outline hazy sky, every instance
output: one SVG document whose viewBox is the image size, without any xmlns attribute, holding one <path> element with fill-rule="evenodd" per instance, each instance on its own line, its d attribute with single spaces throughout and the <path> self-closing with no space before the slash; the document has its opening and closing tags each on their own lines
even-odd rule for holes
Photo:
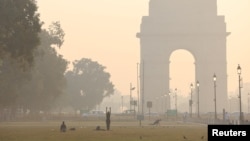
<svg viewBox="0 0 250 141">
<path fill-rule="evenodd" d="M 106 71 L 111 74 L 111 80 L 119 91 L 124 95 L 128 95 L 130 83 L 132 83 L 135 87 L 137 84 L 137 64 L 140 56 L 139 51 L 140 46 L 138 37 L 136 39 L 136 33 L 140 31 L 141 18 L 148 15 L 148 4 L 149 0 L 37 0 L 39 9 L 38 10 L 41 16 L 41 20 L 45 22 L 44 28 L 45 28 L 54 21 L 60 21 L 61 25 L 65 32 L 65 43 L 59 51 L 67 60 L 72 61 L 83 58 L 89 58 L 107 67 Z M 250 0 L 217 0 L 218 15 L 224 15 L 227 26 L 227 31 L 232 33 L 228 38 L 227 44 L 228 78 L 228 91 L 235 91 L 238 86 L 238 77 L 236 69 L 238 64 L 240 64 L 242 68 L 242 75 L 244 83 L 246 82 L 250 82 L 250 45 Z M 172 63 L 170 73 L 172 79 L 170 85 L 172 89 L 177 88 L 180 94 L 186 95 L 189 91 L 189 86 L 192 81 L 194 84 L 194 64 L 193 66 L 194 59 L 191 54 L 185 51 L 175 51 L 170 59 Z M 184 68 L 189 71 L 189 75 L 184 75 L 181 72 Z M 136 96 L 136 91 L 132 93 Z M 212 80 L 212 73 L 211 76 L 211 84 Z"/>
</svg>

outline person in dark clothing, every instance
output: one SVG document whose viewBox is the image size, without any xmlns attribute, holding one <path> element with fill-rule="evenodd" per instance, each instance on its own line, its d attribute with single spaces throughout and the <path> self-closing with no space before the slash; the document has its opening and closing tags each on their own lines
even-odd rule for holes
<svg viewBox="0 0 250 141">
<path fill-rule="evenodd" d="M 63 121 L 60 127 L 60 131 L 62 132 L 66 132 L 66 125 L 64 121 Z"/>
<path fill-rule="evenodd" d="M 106 106 L 106 127 L 108 131 L 110 128 L 110 121 L 111 123 L 110 119 L 111 113 L 111 108 L 109 108 L 109 112 L 107 107 Z"/>
</svg>

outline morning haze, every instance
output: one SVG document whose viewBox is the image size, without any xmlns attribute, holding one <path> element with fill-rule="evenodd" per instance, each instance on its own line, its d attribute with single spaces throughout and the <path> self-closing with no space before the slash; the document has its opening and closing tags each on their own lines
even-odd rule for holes
<svg viewBox="0 0 250 141">
<path fill-rule="evenodd" d="M 129 83 L 132 82 L 136 86 L 136 63 L 139 62 L 140 49 L 139 41 L 134 35 L 139 31 L 141 19 L 142 16 L 148 15 L 148 6 L 149 0 L 140 0 L 114 1 L 116 0 L 99 1 L 95 0 L 91 1 L 79 1 L 55 0 L 51 1 L 48 0 L 38 1 L 39 11 L 43 20 L 48 25 L 51 21 L 60 20 L 67 35 L 65 37 L 65 42 L 61 50 L 58 51 L 70 60 L 74 60 L 83 56 L 91 58 L 100 62 L 106 66 L 108 71 L 112 74 L 111 79 L 116 84 L 116 88 L 124 95 L 129 95 Z M 238 1 L 230 0 L 217 0 L 217 9 L 218 15 L 224 15 L 227 26 L 227 31 L 232 33 L 227 39 L 227 54 L 228 90 L 234 92 L 237 87 L 237 76 L 236 69 L 238 64 L 240 63 L 243 69 L 244 82 L 249 82 L 248 74 L 250 69 L 247 61 L 250 41 L 248 39 L 248 35 L 250 30 L 249 23 L 249 1 L 245 0 Z M 183 83 L 172 82 L 170 87 L 176 87 L 181 91 L 183 95 L 186 95 L 189 90 L 189 84 L 194 80 L 194 72 L 190 70 L 190 77 L 187 76 L 183 77 Z M 174 58 L 176 61 L 176 66 L 180 62 L 191 60 L 187 68 L 194 69 L 191 55 L 184 52 L 176 52 L 176 54 L 181 54 Z M 180 77 L 177 75 L 175 76 L 171 76 L 171 78 Z M 182 65 L 178 65 L 177 70 Z"/>
<path fill-rule="evenodd" d="M 250 28 L 250 0 L 130 0 L 23 0 L 0 0 L 0 132 L 0 139 L 5 140 L 54 140 L 62 141 L 70 139 L 81 140 L 145 140 L 173 140 L 178 141 L 189 140 L 198 141 L 207 139 L 207 125 L 214 124 L 249 124 L 250 118 L 250 67 L 249 62 L 250 42 L 249 38 Z"/>
</svg>

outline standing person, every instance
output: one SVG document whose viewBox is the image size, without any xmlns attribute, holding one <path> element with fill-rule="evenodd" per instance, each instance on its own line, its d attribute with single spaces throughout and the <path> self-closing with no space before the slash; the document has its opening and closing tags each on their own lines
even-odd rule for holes
<svg viewBox="0 0 250 141">
<path fill-rule="evenodd" d="M 60 131 L 62 132 L 66 132 L 66 125 L 64 121 L 63 121 L 60 127 Z"/>
<path fill-rule="evenodd" d="M 110 122 L 111 111 L 111 107 L 109 108 L 109 112 L 107 107 L 106 106 L 106 127 L 108 131 L 110 128 L 110 123 L 111 121 Z"/>
<path fill-rule="evenodd" d="M 230 123 L 230 118 L 228 113 L 226 111 L 225 114 L 225 120 L 229 125 Z"/>
<path fill-rule="evenodd" d="M 188 113 L 186 111 L 183 115 L 183 122 L 186 122 L 187 116 Z"/>
</svg>

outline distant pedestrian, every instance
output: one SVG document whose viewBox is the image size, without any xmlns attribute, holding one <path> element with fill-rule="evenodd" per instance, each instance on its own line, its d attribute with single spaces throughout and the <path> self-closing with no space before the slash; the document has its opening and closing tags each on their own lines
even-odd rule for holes
<svg viewBox="0 0 250 141">
<path fill-rule="evenodd" d="M 65 122 L 63 121 L 60 127 L 60 131 L 62 132 L 66 132 L 67 127 L 66 126 Z"/>
<path fill-rule="evenodd" d="M 186 122 L 187 116 L 188 113 L 186 111 L 183 115 L 183 122 Z"/>
<path fill-rule="evenodd" d="M 226 111 L 225 113 L 225 119 L 226 123 L 230 124 L 230 116 Z"/>
<path fill-rule="evenodd" d="M 111 114 L 111 106 L 108 111 L 108 108 L 106 106 L 106 127 L 108 131 L 110 128 L 110 122 L 111 122 L 110 118 Z"/>
</svg>

